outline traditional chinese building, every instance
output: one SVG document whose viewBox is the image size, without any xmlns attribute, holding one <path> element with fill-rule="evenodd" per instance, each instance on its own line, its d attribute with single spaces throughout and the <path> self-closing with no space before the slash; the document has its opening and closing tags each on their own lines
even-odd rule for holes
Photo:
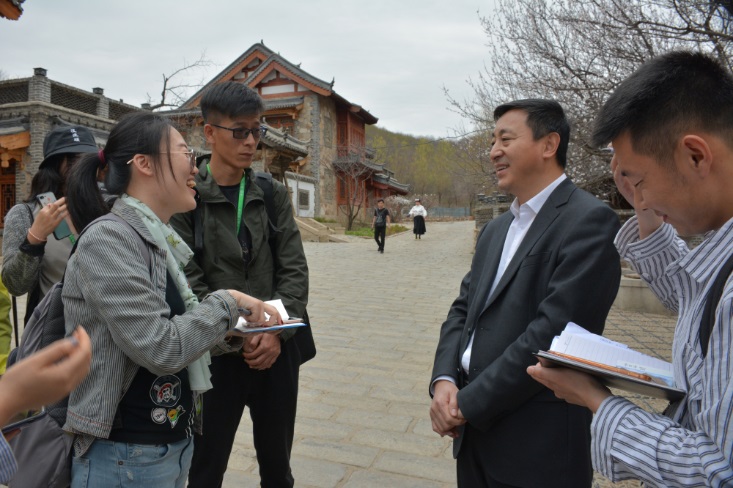
<svg viewBox="0 0 733 488">
<path fill-rule="evenodd" d="M 18 20 L 22 14 L 23 11 L 22 4 L 25 0 L 0 0 L 0 17 L 5 18 L 12 20 Z"/>
<path fill-rule="evenodd" d="M 266 108 L 264 121 L 269 130 L 262 140 L 255 162 L 257 169 L 265 169 L 289 187 L 296 216 L 339 218 L 338 208 L 345 205 L 349 196 L 349 174 L 355 177 L 364 218 L 368 219 L 368 209 L 377 198 L 406 194 L 409 188 L 395 180 L 392 172 L 374 161 L 374 151 L 365 146 L 365 125 L 377 123 L 377 118 L 360 106 L 349 102 L 333 90 L 333 82 L 328 83 L 311 75 L 261 44 L 255 44 L 206 85 L 230 80 L 246 83 L 264 97 Z M 0 81 L 0 229 L 7 212 L 15 203 L 28 197 L 31 180 L 43 158 L 43 141 L 46 134 L 56 126 L 79 125 L 87 127 L 94 133 L 98 144 L 103 148 L 112 125 L 124 114 L 150 108 L 144 103 L 142 108 L 105 97 L 103 88 L 93 88 L 91 92 L 50 80 L 45 69 L 36 68 L 32 77 Z M 203 135 L 203 123 L 198 105 L 205 86 L 179 109 L 159 113 L 170 118 L 197 154 L 208 152 Z"/>
<path fill-rule="evenodd" d="M 102 88 L 93 88 L 91 92 L 59 83 L 48 78 L 46 69 L 35 67 L 33 77 L 0 81 L 0 228 L 2 228 L 6 213 L 16 202 L 25 199 L 29 193 L 31 180 L 43 158 L 43 141 L 47 133 L 55 127 L 77 125 L 87 127 L 92 131 L 99 146 L 104 147 L 109 131 L 116 120 L 124 114 L 141 109 L 106 97 Z"/>
<path fill-rule="evenodd" d="M 338 205 L 345 205 L 348 194 L 346 168 L 359 167 L 350 174 L 356 174 L 364 203 L 364 212 L 376 198 L 407 194 L 409 188 L 395 180 L 392 173 L 373 160 L 374 151 L 366 147 L 365 125 L 376 124 L 378 119 L 361 106 L 345 99 L 333 89 L 334 83 L 317 78 L 268 48 L 260 42 L 251 47 L 190 98 L 182 107 L 180 111 L 195 111 L 207 86 L 227 81 L 235 81 L 247 84 L 261 95 L 266 104 L 264 123 L 275 130 L 269 131 L 259 158 L 263 166 L 277 178 L 286 182 L 293 193 L 293 202 L 298 215 L 338 218 Z M 312 213 L 302 214 L 306 201 L 312 201 Z M 190 137 L 188 141 L 200 140 L 202 135 Z M 192 131 L 203 132 L 193 124 Z M 267 140 L 271 134 L 274 140 Z"/>
</svg>

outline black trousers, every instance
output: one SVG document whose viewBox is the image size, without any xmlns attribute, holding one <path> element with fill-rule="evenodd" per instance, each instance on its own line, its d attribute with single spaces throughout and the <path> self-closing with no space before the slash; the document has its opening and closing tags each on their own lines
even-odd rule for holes
<svg viewBox="0 0 733 488">
<path fill-rule="evenodd" d="M 384 250 L 384 246 L 386 237 L 386 226 L 374 226 L 374 238 L 378 246 L 379 250 Z"/>
<path fill-rule="evenodd" d="M 295 484 L 290 467 L 290 456 L 293 442 L 296 413 L 300 354 L 292 339 L 282 343 L 281 354 L 270 369 L 262 371 L 250 369 L 239 354 L 213 357 L 211 367 L 213 388 L 205 393 L 203 405 L 203 435 L 196 435 L 194 441 L 194 454 L 188 481 L 188 488 L 221 487 L 236 433 L 245 405 L 248 406 L 253 425 L 253 439 L 258 461 L 262 488 L 291 488 Z"/>
<path fill-rule="evenodd" d="M 481 431 L 466 423 L 457 460 L 457 488 L 591 488 L 593 475 L 590 457 L 590 432 L 567 429 L 567 435 L 543 436 L 544 432 L 558 432 L 554 426 L 534 426 L 541 434 L 537 436 L 530 432 L 523 432 L 518 420 L 498 421 L 488 432 Z M 557 402 L 530 402 L 525 407 L 528 413 L 535 413 L 539 416 L 542 412 L 552 409 L 558 414 L 558 422 L 563 424 L 563 417 L 586 417 L 590 426 L 590 410 Z"/>
<path fill-rule="evenodd" d="M 457 488 L 521 488 L 514 485 L 504 484 L 492 478 L 483 468 L 484 460 L 474 438 L 476 434 L 471 426 L 466 425 L 460 454 L 457 459 Z"/>
</svg>

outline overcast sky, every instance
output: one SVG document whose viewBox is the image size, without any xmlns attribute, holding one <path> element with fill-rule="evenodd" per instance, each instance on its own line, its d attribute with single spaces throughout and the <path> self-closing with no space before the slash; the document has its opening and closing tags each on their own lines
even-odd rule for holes
<svg viewBox="0 0 733 488">
<path fill-rule="evenodd" d="M 335 77 L 335 91 L 351 102 L 362 106 L 379 119 L 378 126 L 397 132 L 438 137 L 453 135 L 462 118 L 451 112 L 442 88 L 446 86 L 457 99 L 471 96 L 466 80 L 477 75 L 491 54 L 478 17 L 491 15 L 494 0 L 293 0 L 266 1 L 236 0 L 124 0 L 25 0 L 23 14 L 18 22 L 0 19 L 0 70 L 9 78 L 30 77 L 34 67 L 46 68 L 50 79 L 86 90 L 101 86 L 106 96 L 140 106 L 149 96 L 158 101 L 163 73 L 168 74 L 205 54 L 215 64 L 187 77 L 192 82 L 211 79 L 255 43 L 263 40 L 266 46 L 320 79 L 330 82 Z"/>
</svg>

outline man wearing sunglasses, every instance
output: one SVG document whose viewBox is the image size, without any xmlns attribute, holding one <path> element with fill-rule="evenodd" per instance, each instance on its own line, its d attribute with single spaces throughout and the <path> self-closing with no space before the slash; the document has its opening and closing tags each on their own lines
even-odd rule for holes
<svg viewBox="0 0 733 488">
<path fill-rule="evenodd" d="M 300 235 L 294 219 L 288 190 L 280 183 L 272 180 L 272 197 L 278 222 L 270 222 L 266 208 L 266 197 L 251 167 L 258 143 L 267 130 L 259 122 L 265 106 L 258 94 L 242 83 L 226 82 L 210 87 L 201 100 L 205 138 L 212 151 L 210 159 L 200 161 L 196 184 L 200 199 L 197 210 L 202 220 L 198 223 L 194 212 L 175 216 L 170 222 L 191 247 L 195 247 L 196 225 L 201 225 L 203 248 L 185 268 L 192 290 L 201 298 L 220 287 L 237 289 L 264 300 L 281 299 L 290 315 L 303 317 L 308 296 L 308 269 Z M 193 461 L 189 476 L 189 487 L 221 487 L 234 439 L 245 406 L 249 407 L 262 487 L 293 487 L 294 481 L 290 467 L 301 356 L 291 330 L 278 334 L 261 334 L 246 340 L 242 353 L 213 357 L 211 367 L 213 389 L 204 395 L 202 416 L 206 435 L 195 437 Z M 276 236 L 271 248 L 270 235 Z"/>
</svg>

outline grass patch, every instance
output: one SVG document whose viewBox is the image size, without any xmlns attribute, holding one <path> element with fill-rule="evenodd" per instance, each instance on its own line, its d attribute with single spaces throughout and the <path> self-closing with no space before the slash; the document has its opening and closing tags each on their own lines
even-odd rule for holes
<svg viewBox="0 0 733 488">
<path fill-rule="evenodd" d="M 371 237 L 374 235 L 374 230 L 369 227 L 361 227 L 354 229 L 345 231 L 345 234 L 354 236 Z M 386 235 L 391 235 L 406 231 L 407 227 L 400 225 L 391 225 L 387 227 Z"/>
<path fill-rule="evenodd" d="M 320 223 L 326 224 L 331 223 L 339 223 L 335 220 L 322 217 L 314 217 L 314 220 Z"/>
</svg>

